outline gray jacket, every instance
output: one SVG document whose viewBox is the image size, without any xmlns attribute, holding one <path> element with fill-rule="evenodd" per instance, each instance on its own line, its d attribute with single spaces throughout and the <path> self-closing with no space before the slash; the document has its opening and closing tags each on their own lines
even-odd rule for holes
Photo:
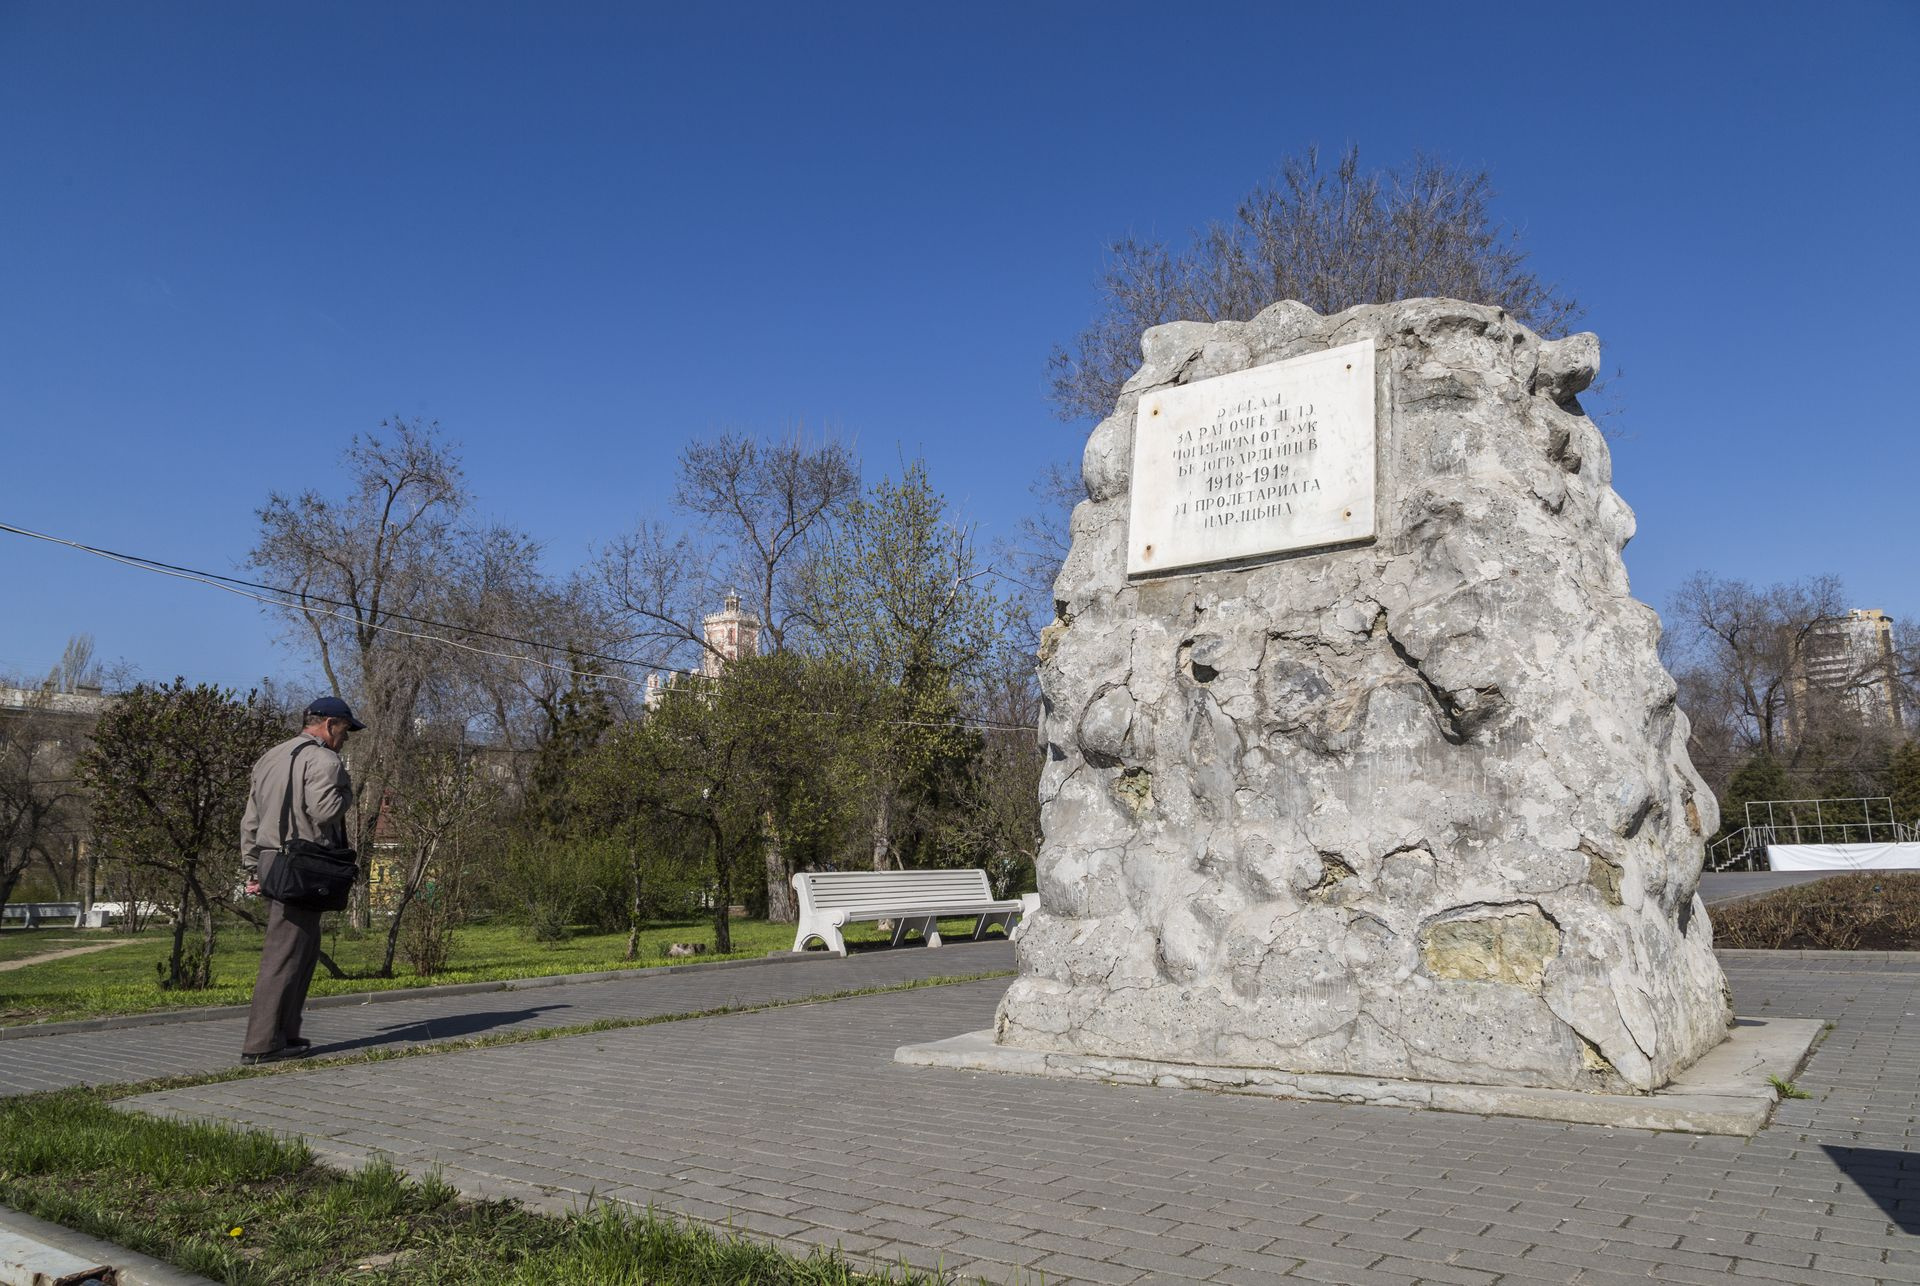
<svg viewBox="0 0 1920 1286">
<path fill-rule="evenodd" d="M 250 793 L 241 831 L 241 861 L 249 875 L 257 873 L 263 857 L 277 854 L 287 839 L 282 833 L 282 814 L 291 778 L 295 790 L 291 812 L 291 830 L 295 836 L 341 848 L 346 845 L 346 816 L 353 798 L 349 773 L 338 754 L 304 731 L 264 753 L 252 768 Z M 290 762 L 296 749 L 304 744 L 307 748 L 300 753 L 290 775 Z"/>
</svg>

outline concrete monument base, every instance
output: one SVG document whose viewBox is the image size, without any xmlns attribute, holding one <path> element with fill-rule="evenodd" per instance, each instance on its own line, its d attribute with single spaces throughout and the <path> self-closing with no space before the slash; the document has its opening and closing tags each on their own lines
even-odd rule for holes
<svg viewBox="0 0 1920 1286">
<path fill-rule="evenodd" d="M 1801 1067 L 1825 1024 L 1815 1019 L 1740 1019 L 1724 1041 L 1663 1087 L 1651 1093 L 1612 1093 L 1404 1080 L 1338 1073 L 1296 1073 L 1267 1068 L 1194 1065 L 1132 1058 L 1043 1051 L 996 1044 L 991 1030 L 976 1031 L 939 1041 L 898 1047 L 894 1061 L 908 1065 L 1046 1076 L 1168 1088 L 1192 1088 L 1263 1096 L 1518 1117 L 1603 1126 L 1751 1137 L 1765 1125 L 1779 1096 L 1769 1077 L 1789 1082 Z"/>
</svg>

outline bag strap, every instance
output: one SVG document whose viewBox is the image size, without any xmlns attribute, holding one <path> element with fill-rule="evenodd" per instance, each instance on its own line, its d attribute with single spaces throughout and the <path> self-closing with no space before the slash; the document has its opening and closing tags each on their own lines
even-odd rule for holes
<svg viewBox="0 0 1920 1286">
<path fill-rule="evenodd" d="M 292 798 L 295 780 L 295 771 L 299 754 L 314 743 L 303 738 L 290 754 L 287 790 L 283 798 L 280 829 L 280 850 L 284 851 L 292 837 L 290 830 L 292 826 Z"/>
</svg>

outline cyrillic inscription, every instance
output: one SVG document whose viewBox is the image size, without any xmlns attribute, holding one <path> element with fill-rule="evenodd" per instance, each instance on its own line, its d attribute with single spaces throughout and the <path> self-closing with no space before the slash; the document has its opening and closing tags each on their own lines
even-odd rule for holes
<svg viewBox="0 0 1920 1286">
<path fill-rule="evenodd" d="M 1157 572 L 1370 538 L 1375 530 L 1374 502 L 1376 435 L 1373 343 L 1369 340 L 1144 395 L 1137 412 L 1133 457 L 1128 574 Z"/>
</svg>

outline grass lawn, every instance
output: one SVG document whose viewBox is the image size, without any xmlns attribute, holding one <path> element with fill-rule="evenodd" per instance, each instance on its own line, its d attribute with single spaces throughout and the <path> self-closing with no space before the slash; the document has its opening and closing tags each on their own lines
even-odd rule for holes
<svg viewBox="0 0 1920 1286">
<path fill-rule="evenodd" d="M 166 991 L 159 986 L 159 970 L 170 950 L 170 931 L 164 928 L 145 929 L 131 945 L 0 972 L 0 1025 L 129 1014 L 171 1008 L 246 1003 L 259 965 L 260 932 L 245 924 L 227 924 L 222 930 L 215 953 L 214 987 L 199 991 Z M 471 924 L 457 928 L 449 968 L 429 978 L 418 977 L 397 959 L 395 979 L 369 978 L 384 954 L 384 929 L 357 938 L 347 932 L 328 932 L 322 947 L 350 977 L 342 981 L 317 969 L 311 993 L 316 996 L 464 982 L 490 981 L 672 964 L 662 953 L 669 942 L 713 943 L 711 922 L 699 920 L 652 925 L 642 932 L 637 960 L 625 962 L 626 933 L 581 933 L 558 942 L 536 942 L 521 925 Z M 125 940 L 110 930 L 9 929 L 0 934 L 0 962 L 77 946 Z M 793 926 L 738 919 L 731 924 L 733 952 L 729 956 L 704 955 L 701 960 L 759 957 L 792 947 Z M 852 925 L 846 931 L 850 946 L 876 947 L 887 940 L 873 925 Z M 942 922 L 942 932 L 958 939 L 971 931 L 972 920 Z"/>
<path fill-rule="evenodd" d="M 27 929 L 16 926 L 0 929 L 0 964 L 67 948 L 90 945 L 111 940 L 109 936 L 97 930 L 75 930 L 64 926 Z"/>
<path fill-rule="evenodd" d="M 611 1206 L 560 1218 L 531 1213 L 510 1202 L 467 1202 L 438 1179 L 411 1180 L 384 1162 L 347 1174 L 317 1164 L 301 1142 L 211 1124 L 175 1122 L 117 1110 L 101 1091 L 77 1090 L 0 1100 L 0 1202 L 160 1258 L 219 1281 L 238 1284 L 381 1282 L 418 1286 L 443 1283 L 588 1284 L 599 1286 L 852 1286 L 856 1282 L 935 1283 L 940 1279 L 903 1270 L 878 1276 L 862 1273 L 834 1254 L 817 1252 L 805 1259 L 673 1219 Z"/>
</svg>

